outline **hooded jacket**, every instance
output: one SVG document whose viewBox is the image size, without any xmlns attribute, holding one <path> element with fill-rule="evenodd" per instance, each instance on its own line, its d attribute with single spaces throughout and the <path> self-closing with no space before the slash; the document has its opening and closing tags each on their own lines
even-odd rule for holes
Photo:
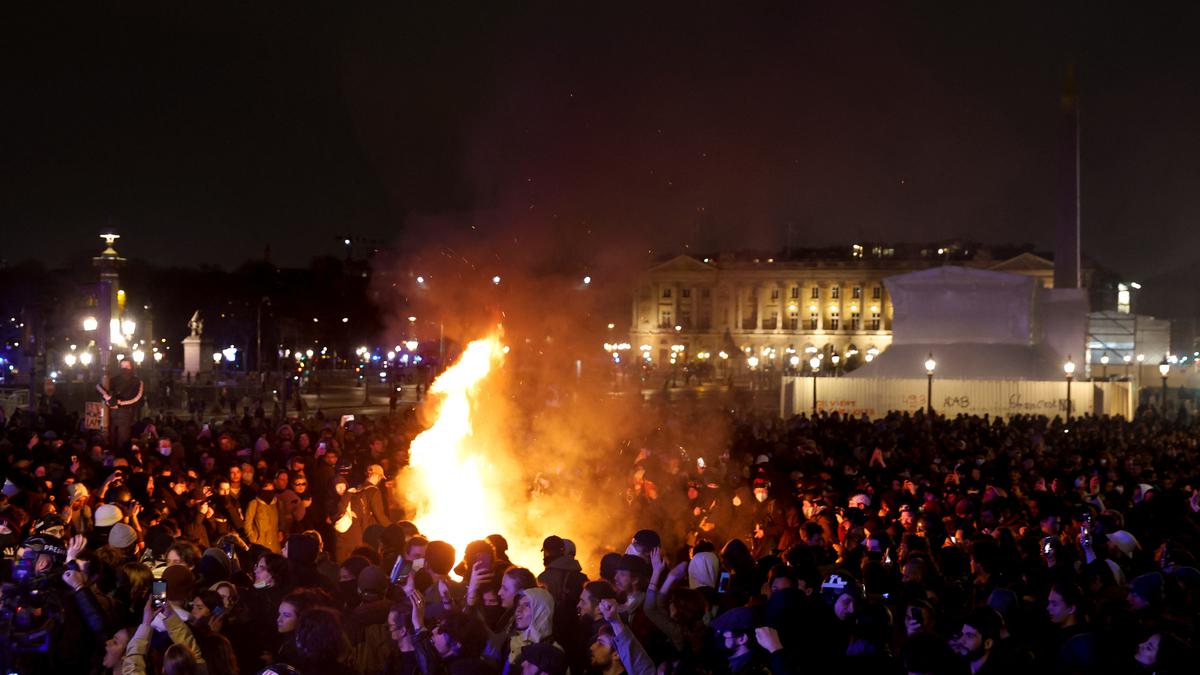
<svg viewBox="0 0 1200 675">
<path fill-rule="evenodd" d="M 275 504 L 268 504 L 257 496 L 250 503 L 245 520 L 246 534 L 250 544 L 259 544 L 278 554 L 281 549 L 278 537 L 279 527 L 279 515 Z"/>
</svg>

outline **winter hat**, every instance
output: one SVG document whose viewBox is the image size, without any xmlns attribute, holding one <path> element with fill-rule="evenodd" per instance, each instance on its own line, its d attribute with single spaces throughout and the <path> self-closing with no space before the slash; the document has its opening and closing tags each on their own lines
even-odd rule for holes
<svg viewBox="0 0 1200 675">
<path fill-rule="evenodd" d="M 448 574 L 454 566 L 455 558 L 455 551 L 454 547 L 445 541 L 436 540 L 429 543 L 426 549 L 425 555 L 426 567 L 431 572 L 443 575 Z"/>
<path fill-rule="evenodd" d="M 1128 557 L 1132 557 L 1139 546 L 1135 537 L 1130 533 L 1124 530 L 1119 530 L 1107 535 L 1109 542 L 1113 543 L 1115 547 Z"/>
<path fill-rule="evenodd" d="M 695 554 L 688 565 L 689 586 L 694 589 L 702 586 L 706 586 L 714 589 L 718 586 L 719 559 L 716 553 L 710 551 Z"/>
<path fill-rule="evenodd" d="M 831 605 L 843 594 L 850 594 L 857 599 L 863 598 L 865 594 L 862 584 L 849 575 L 840 572 L 836 572 L 829 575 L 823 582 L 821 588 L 822 597 Z"/>
<path fill-rule="evenodd" d="M 89 496 L 89 493 L 85 485 L 81 483 L 72 483 L 65 488 L 69 503 L 81 498 L 85 498 Z"/>
<path fill-rule="evenodd" d="M 752 633 L 761 623 L 756 619 L 754 610 L 748 607 L 736 607 L 725 612 L 712 621 L 711 626 L 719 632 Z"/>
<path fill-rule="evenodd" d="M 611 552 L 606 554 L 601 558 L 600 565 L 600 577 L 611 582 L 613 581 L 616 572 L 622 558 L 621 554 Z"/>
<path fill-rule="evenodd" d="M 852 496 L 849 500 L 849 506 L 855 508 L 866 509 L 871 506 L 871 500 L 869 496 L 863 493 L 859 493 Z"/>
<path fill-rule="evenodd" d="M 316 540 L 312 536 L 304 534 L 292 534 L 286 539 L 287 553 L 288 560 L 298 565 L 307 566 L 312 565 L 315 561 L 319 552 L 319 546 Z"/>
<path fill-rule="evenodd" d="M 542 552 L 557 555 L 563 555 L 565 552 L 565 544 L 563 539 L 556 535 L 551 535 L 544 539 L 541 549 Z"/>
<path fill-rule="evenodd" d="M 20 493 L 20 488 L 15 485 L 11 480 L 6 478 L 4 482 L 3 487 L 0 491 L 4 495 L 11 498 Z"/>
<path fill-rule="evenodd" d="M 210 584 L 228 579 L 231 574 L 231 567 L 229 559 L 223 550 L 216 548 L 207 548 L 198 563 L 196 569 L 197 574 Z"/>
<path fill-rule="evenodd" d="M 563 547 L 564 555 L 568 558 L 574 559 L 577 552 L 576 544 L 572 540 L 563 538 Z"/>
<path fill-rule="evenodd" d="M 110 527 L 120 522 L 123 517 L 123 513 L 118 506 L 111 504 L 104 504 L 97 508 L 94 513 L 94 524 L 98 527 Z"/>
<path fill-rule="evenodd" d="M 1163 577 L 1158 572 L 1151 572 L 1134 578 L 1130 583 L 1130 592 L 1142 598 L 1152 605 L 1159 604 L 1163 601 Z"/>
<path fill-rule="evenodd" d="M 374 565 L 368 565 L 359 572 L 357 579 L 358 590 L 362 593 L 373 593 L 377 595 L 383 595 L 387 591 L 388 580 L 381 568 Z"/>
<path fill-rule="evenodd" d="M 183 565 L 170 565 L 163 571 L 161 579 L 167 584 L 166 596 L 168 601 L 180 604 L 189 603 L 195 583 L 195 578 L 191 570 Z"/>
<path fill-rule="evenodd" d="M 118 549 L 124 549 L 134 545 L 138 540 L 135 532 L 130 526 L 123 523 L 116 523 L 109 532 L 108 542 L 111 547 Z"/>
</svg>

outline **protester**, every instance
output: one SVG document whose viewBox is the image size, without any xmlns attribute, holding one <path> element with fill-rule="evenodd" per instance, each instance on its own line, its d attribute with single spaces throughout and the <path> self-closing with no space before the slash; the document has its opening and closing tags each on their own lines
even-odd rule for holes
<svg viewBox="0 0 1200 675">
<path fill-rule="evenodd" d="M 1200 630 L 1200 420 L 1140 410 L 1133 420 L 1085 417 L 1064 420 L 1022 415 L 1005 418 L 892 413 L 875 419 L 826 414 L 781 420 L 745 413 L 727 415 L 728 438 L 715 446 L 693 410 L 644 408 L 656 431 L 579 460 L 600 539 L 541 533 L 542 561 L 511 554 L 505 534 L 526 541 L 530 533 L 478 533 L 459 559 L 443 532 L 420 532 L 404 495 L 387 484 L 404 465 L 419 419 L 400 413 L 337 429 L 316 414 L 282 421 L 252 414 L 203 422 L 164 415 L 133 422 L 122 444 L 35 416 L 15 414 L 4 429 L 5 487 L 0 500 L 0 537 L 6 551 L 0 612 L 13 630 L 2 659 L 9 672 L 257 672 L 265 667 L 307 673 L 621 673 L 963 672 L 1168 673 L 1191 667 Z M 554 473 L 531 470 L 530 490 L 554 491 Z"/>
</svg>

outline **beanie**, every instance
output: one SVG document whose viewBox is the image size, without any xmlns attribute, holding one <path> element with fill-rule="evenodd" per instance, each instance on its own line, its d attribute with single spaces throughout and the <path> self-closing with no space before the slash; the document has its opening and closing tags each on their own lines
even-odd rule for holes
<svg viewBox="0 0 1200 675">
<path fill-rule="evenodd" d="M 195 582 L 194 576 L 191 570 L 183 565 L 170 565 L 163 571 L 161 579 L 167 584 L 166 596 L 168 601 L 179 604 L 183 604 L 190 601 Z"/>
<path fill-rule="evenodd" d="M 119 522 L 123 518 L 123 514 L 118 506 L 111 504 L 103 504 L 96 509 L 94 513 L 94 524 L 98 527 L 110 527 Z"/>
<path fill-rule="evenodd" d="M 231 574 L 231 567 L 229 559 L 223 550 L 216 548 L 205 549 L 203 556 L 197 564 L 196 573 L 210 585 L 215 582 L 227 580 Z"/>
<path fill-rule="evenodd" d="M 1135 537 L 1130 533 L 1124 530 L 1119 530 L 1107 535 L 1109 541 L 1122 553 L 1128 557 L 1132 557 L 1138 547 L 1138 543 Z"/>
<path fill-rule="evenodd" d="M 113 548 L 124 549 L 134 545 L 137 541 L 137 537 L 135 532 L 130 526 L 123 523 L 116 523 L 109 532 L 108 542 Z"/>
<path fill-rule="evenodd" d="M 358 589 L 362 593 L 373 593 L 379 595 L 386 593 L 388 581 L 384 573 L 378 566 L 372 565 L 367 565 L 359 574 L 357 580 Z"/>
</svg>

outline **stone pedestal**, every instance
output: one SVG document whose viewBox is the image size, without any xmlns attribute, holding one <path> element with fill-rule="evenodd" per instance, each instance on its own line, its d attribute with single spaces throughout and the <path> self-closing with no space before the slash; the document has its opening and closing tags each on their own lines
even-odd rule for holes
<svg viewBox="0 0 1200 675">
<path fill-rule="evenodd" d="M 194 335 L 185 338 L 182 342 L 184 351 L 184 357 L 183 370 L 186 375 L 194 376 L 203 372 L 209 372 L 212 368 L 213 363 L 211 357 L 212 351 L 210 343 L 199 336 Z"/>
</svg>

